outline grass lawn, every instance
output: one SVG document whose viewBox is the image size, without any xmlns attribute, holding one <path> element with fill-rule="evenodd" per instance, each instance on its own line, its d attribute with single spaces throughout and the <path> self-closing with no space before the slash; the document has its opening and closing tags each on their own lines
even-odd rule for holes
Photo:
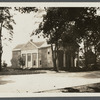
<svg viewBox="0 0 100 100">
<path fill-rule="evenodd" d="M 31 69 L 24 69 L 18 68 L 20 69 L 14 69 L 10 67 L 6 68 L 2 68 L 2 72 L 1 70 L 0 75 L 18 75 L 29 74 L 33 74 L 46 73 L 46 71 L 45 70 Z"/>
</svg>

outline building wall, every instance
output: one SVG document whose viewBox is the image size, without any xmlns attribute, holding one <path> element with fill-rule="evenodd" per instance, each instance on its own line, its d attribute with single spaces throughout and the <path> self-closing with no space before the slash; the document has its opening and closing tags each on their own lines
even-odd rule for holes
<svg viewBox="0 0 100 100">
<path fill-rule="evenodd" d="M 38 63 L 39 67 L 46 68 L 53 67 L 52 58 L 52 52 L 50 47 L 45 47 L 47 48 L 43 48 L 39 49 L 39 65 Z M 41 64 L 40 65 L 40 63 L 41 63 Z"/>
<path fill-rule="evenodd" d="M 13 51 L 12 54 L 12 60 L 11 61 L 13 69 L 14 68 L 19 68 L 20 67 L 19 64 L 18 60 L 21 56 L 21 51 L 19 50 L 17 51 Z"/>
<path fill-rule="evenodd" d="M 43 64 L 42 59 L 42 50 L 40 49 L 38 49 L 38 67 L 41 68 L 42 68 L 42 62 Z"/>
</svg>

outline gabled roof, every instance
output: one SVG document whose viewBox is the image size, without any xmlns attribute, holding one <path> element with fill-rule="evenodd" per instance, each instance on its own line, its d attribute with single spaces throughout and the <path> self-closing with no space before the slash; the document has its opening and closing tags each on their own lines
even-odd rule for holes
<svg viewBox="0 0 100 100">
<path fill-rule="evenodd" d="M 46 44 L 48 43 L 44 41 L 40 42 L 38 42 L 28 41 L 37 48 L 42 48 L 51 46 L 48 44 Z M 28 42 L 25 44 L 20 44 L 16 46 L 13 50 L 14 51 L 21 50 Z"/>
<path fill-rule="evenodd" d="M 44 41 L 40 42 L 36 42 L 30 41 L 33 43 L 38 47 L 42 46 L 45 42 Z"/>
<path fill-rule="evenodd" d="M 20 44 L 16 46 L 13 50 L 13 51 L 20 50 L 21 50 L 21 48 L 26 44 Z"/>
<path fill-rule="evenodd" d="M 52 45 L 47 43 L 48 42 L 44 42 L 43 45 L 42 45 L 38 48 L 42 48 L 49 47 Z"/>
</svg>

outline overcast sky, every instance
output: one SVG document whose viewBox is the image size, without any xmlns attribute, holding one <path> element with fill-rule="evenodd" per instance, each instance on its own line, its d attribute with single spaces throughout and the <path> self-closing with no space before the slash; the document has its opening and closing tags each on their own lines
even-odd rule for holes
<svg viewBox="0 0 100 100">
<path fill-rule="evenodd" d="M 42 21 L 43 17 L 42 17 L 45 12 L 43 8 L 39 8 L 39 11 L 37 13 L 33 12 L 35 13 L 31 12 L 30 14 L 22 14 L 19 12 L 12 10 L 11 11 L 12 15 L 13 13 L 13 19 L 14 19 L 16 23 L 17 24 L 13 25 L 14 30 L 13 28 L 14 33 L 13 38 L 13 39 L 10 43 L 7 39 L 3 41 L 3 54 L 2 59 L 6 61 L 7 64 L 8 62 L 8 65 L 11 65 L 11 62 L 10 61 L 12 57 L 12 50 L 16 45 L 28 42 L 30 39 L 33 39 L 33 41 L 44 41 L 44 38 L 43 37 L 39 38 L 37 37 L 39 36 L 34 36 L 30 37 L 30 35 L 34 30 L 38 28 L 39 23 Z M 7 31 L 8 30 L 3 29 L 3 36 L 7 38 L 9 37 L 9 35 Z"/>
</svg>

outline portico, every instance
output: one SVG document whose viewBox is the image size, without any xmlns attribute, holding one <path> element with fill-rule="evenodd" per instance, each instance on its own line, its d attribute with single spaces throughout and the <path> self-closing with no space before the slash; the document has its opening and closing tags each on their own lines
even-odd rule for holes
<svg viewBox="0 0 100 100">
<path fill-rule="evenodd" d="M 26 50 L 28 51 L 23 51 L 21 52 L 21 56 L 23 59 L 25 63 L 24 69 L 25 68 L 38 68 L 39 67 L 38 64 L 38 50 Z"/>
</svg>

